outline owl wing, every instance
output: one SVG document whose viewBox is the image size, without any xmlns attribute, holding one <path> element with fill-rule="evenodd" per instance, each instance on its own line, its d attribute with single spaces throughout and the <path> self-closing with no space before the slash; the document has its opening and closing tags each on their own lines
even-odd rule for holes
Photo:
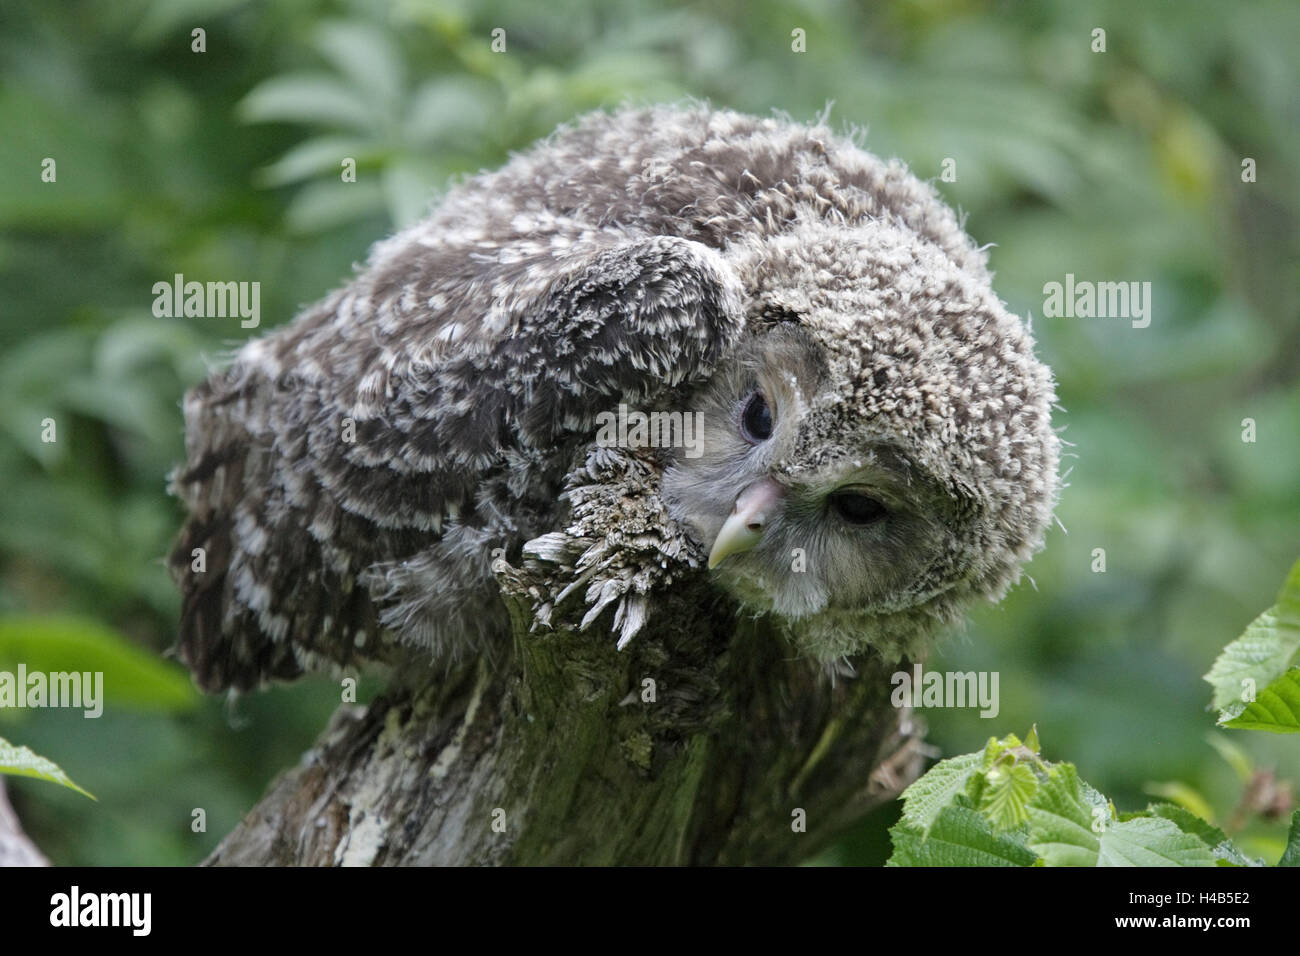
<svg viewBox="0 0 1300 956">
<path fill-rule="evenodd" d="M 177 651 L 205 690 L 246 689 L 323 665 L 349 666 L 386 657 L 396 642 L 416 643 L 386 624 L 436 610 L 450 615 L 478 594 L 495 601 L 487 554 L 466 557 L 465 548 L 520 543 L 527 534 L 502 515 L 502 501 L 483 506 L 481 488 L 512 484 L 500 479 L 513 459 L 543 460 L 594 427 L 597 414 L 616 402 L 644 402 L 663 390 L 706 375 L 736 339 L 744 322 L 741 285 L 718 253 L 694 241 L 662 236 L 557 242 L 446 243 L 426 234 L 382 242 L 362 275 L 284 328 L 241 349 L 232 365 L 193 389 L 184 399 L 188 461 L 172 475 L 171 488 L 190 512 L 168 562 L 184 598 Z M 380 571 L 416 566 L 443 573 L 438 586 L 413 596 Z M 550 462 L 559 478 L 568 460 Z"/>
</svg>

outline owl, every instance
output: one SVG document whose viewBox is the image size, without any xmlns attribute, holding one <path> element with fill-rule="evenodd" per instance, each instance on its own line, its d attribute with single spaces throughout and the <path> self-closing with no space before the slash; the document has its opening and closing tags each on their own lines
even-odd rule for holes
<svg viewBox="0 0 1300 956">
<path fill-rule="evenodd" d="M 625 647 L 684 579 L 705 576 L 739 613 L 770 617 L 798 655 L 829 665 L 864 653 L 913 654 L 976 600 L 1001 598 L 1042 543 L 1058 492 L 1059 440 L 1051 424 L 1055 385 L 1025 326 L 993 292 L 985 255 L 932 187 L 823 125 L 753 117 L 694 102 L 591 114 L 449 192 L 426 219 L 375 245 L 356 277 L 283 327 L 246 345 L 184 399 L 187 459 L 170 482 L 189 513 L 169 562 L 184 599 L 177 651 L 205 690 L 246 689 L 311 670 L 495 655 L 509 640 L 510 624 L 500 591 L 503 568 L 532 567 L 549 583 L 530 590 L 536 628 L 573 625 Z"/>
</svg>

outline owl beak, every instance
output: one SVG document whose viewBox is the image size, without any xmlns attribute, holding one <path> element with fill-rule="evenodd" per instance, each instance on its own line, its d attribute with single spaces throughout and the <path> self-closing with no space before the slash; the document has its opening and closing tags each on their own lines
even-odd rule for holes
<svg viewBox="0 0 1300 956">
<path fill-rule="evenodd" d="M 774 515 L 784 496 L 784 491 L 778 483 L 769 477 L 748 486 L 737 498 L 731 514 L 721 528 L 712 546 L 707 565 L 711 570 L 730 555 L 751 549 L 758 544 L 765 528 Z"/>
</svg>

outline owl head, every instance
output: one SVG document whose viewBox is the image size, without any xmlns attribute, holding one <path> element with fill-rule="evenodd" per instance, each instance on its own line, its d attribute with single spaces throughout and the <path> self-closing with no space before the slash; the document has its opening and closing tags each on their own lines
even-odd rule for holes
<svg viewBox="0 0 1300 956">
<path fill-rule="evenodd" d="M 746 333 L 712 375 L 687 399 L 704 432 L 694 456 L 679 452 L 664 474 L 664 493 L 670 512 L 709 553 L 710 574 L 747 609 L 784 618 L 804 652 L 826 661 L 871 648 L 905 655 L 978 598 L 1000 599 L 1042 542 L 1057 496 L 1059 441 L 1049 422 L 1055 392 L 1050 370 L 1035 358 L 1030 333 L 993 293 L 982 257 L 963 259 L 894 220 L 883 218 L 850 225 L 812 218 L 780 233 L 737 243 L 726 255 L 750 293 Z"/>
</svg>

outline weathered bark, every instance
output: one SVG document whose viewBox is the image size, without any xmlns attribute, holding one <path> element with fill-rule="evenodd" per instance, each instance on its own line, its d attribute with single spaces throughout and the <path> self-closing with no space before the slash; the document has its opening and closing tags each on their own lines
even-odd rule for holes
<svg viewBox="0 0 1300 956">
<path fill-rule="evenodd" d="M 281 777 L 206 862 L 218 865 L 605 864 L 787 864 L 807 859 L 867 810 L 894 797 L 921 769 L 920 739 L 906 711 L 891 706 L 889 676 L 899 665 L 872 657 L 856 662 L 857 676 L 832 681 L 762 622 L 737 617 L 731 605 L 699 582 L 665 600 L 642 633 L 621 653 L 603 629 L 531 632 L 530 583 L 522 572 L 507 568 L 500 578 L 513 623 L 513 652 L 502 662 L 466 662 L 420 687 L 394 686 L 368 707 L 343 707 L 299 766 Z M 795 826 L 802 809 L 807 830 Z"/>
<path fill-rule="evenodd" d="M 0 867 L 49 866 L 49 862 L 23 831 L 17 816 L 7 799 L 3 782 L 0 779 Z"/>
</svg>

